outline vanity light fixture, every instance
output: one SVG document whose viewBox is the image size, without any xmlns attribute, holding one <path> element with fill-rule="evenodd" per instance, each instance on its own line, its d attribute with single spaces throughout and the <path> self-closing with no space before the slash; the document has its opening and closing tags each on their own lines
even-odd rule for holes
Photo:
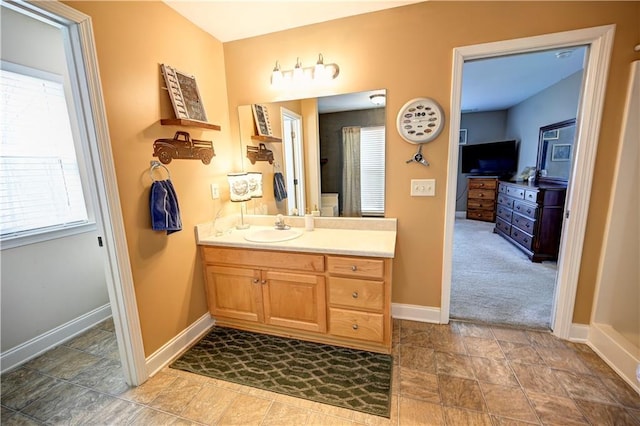
<svg viewBox="0 0 640 426">
<path fill-rule="evenodd" d="M 297 57 L 295 67 L 291 70 L 282 70 L 277 60 L 271 76 L 271 84 L 276 87 L 293 83 L 298 84 L 305 82 L 309 82 L 320 83 L 329 81 L 336 78 L 339 73 L 339 67 L 336 63 L 325 64 L 323 55 L 319 54 L 318 59 L 315 65 L 311 67 L 303 67 L 300 58 Z"/>
<path fill-rule="evenodd" d="M 385 94 L 381 93 L 376 93 L 378 94 L 373 94 L 369 96 L 371 102 L 375 105 L 382 105 L 385 103 L 386 99 L 386 98 Z"/>
</svg>

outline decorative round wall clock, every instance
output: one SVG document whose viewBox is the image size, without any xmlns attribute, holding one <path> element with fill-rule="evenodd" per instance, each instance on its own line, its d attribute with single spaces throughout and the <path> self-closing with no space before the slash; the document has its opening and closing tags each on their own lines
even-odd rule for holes
<svg viewBox="0 0 640 426">
<path fill-rule="evenodd" d="M 437 102 L 429 98 L 422 97 L 413 99 L 407 102 L 400 110 L 397 117 L 397 129 L 402 138 L 408 142 L 414 144 L 421 144 L 429 142 L 436 138 L 442 130 L 444 125 L 444 114 L 442 109 Z"/>
</svg>

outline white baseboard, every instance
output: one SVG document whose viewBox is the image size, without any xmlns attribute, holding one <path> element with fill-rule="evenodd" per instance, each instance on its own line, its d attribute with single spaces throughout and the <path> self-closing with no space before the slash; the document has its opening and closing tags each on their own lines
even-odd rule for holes
<svg viewBox="0 0 640 426">
<path fill-rule="evenodd" d="M 397 304 L 393 303 L 391 309 L 393 318 L 396 319 L 412 320 L 413 321 L 433 323 L 440 323 L 440 308 L 405 304 Z"/>
<path fill-rule="evenodd" d="M 581 343 L 587 343 L 589 335 L 590 326 L 588 325 L 573 323 L 570 328 L 570 330 L 568 339 L 571 341 Z"/>
<path fill-rule="evenodd" d="M 592 323 L 589 329 L 588 344 L 609 366 L 637 392 L 640 394 L 640 384 L 636 377 L 636 369 L 640 362 L 640 357 L 638 354 L 638 348 L 633 346 L 629 341 L 625 339 L 609 325 Z"/>
<path fill-rule="evenodd" d="M 4 373 L 34 358 L 82 333 L 112 316 L 110 304 L 106 304 L 55 328 L 13 348 L 0 355 L 1 372 Z"/>
<path fill-rule="evenodd" d="M 149 377 L 154 375 L 171 362 L 178 356 L 204 335 L 215 323 L 208 312 L 148 357 L 146 359 L 146 366 Z"/>
</svg>

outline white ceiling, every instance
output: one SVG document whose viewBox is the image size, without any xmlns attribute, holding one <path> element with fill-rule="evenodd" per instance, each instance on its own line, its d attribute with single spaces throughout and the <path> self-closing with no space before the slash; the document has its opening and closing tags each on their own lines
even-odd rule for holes
<svg viewBox="0 0 640 426">
<path fill-rule="evenodd" d="M 198 1 L 164 0 L 164 2 L 186 18 L 222 42 L 227 42 L 340 18 L 421 2 L 422 0 L 355 0 L 349 1 L 327 0 L 321 1 L 299 0 L 277 1 L 202 0 Z M 556 58 L 557 51 L 538 52 L 487 59 L 465 63 L 463 77 L 462 112 L 490 111 L 506 109 L 526 99 L 582 69 L 586 48 L 577 48 L 567 58 Z M 349 109 L 372 107 L 367 94 L 363 96 L 350 95 L 325 101 L 327 111 L 335 111 L 341 108 L 334 103 L 339 99 L 350 103 Z"/>
</svg>

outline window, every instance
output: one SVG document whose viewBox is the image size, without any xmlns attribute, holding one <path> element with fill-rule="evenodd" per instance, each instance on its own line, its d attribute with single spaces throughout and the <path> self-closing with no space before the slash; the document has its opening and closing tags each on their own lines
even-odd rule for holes
<svg viewBox="0 0 640 426">
<path fill-rule="evenodd" d="M 61 76 L 2 61 L 0 72 L 0 238 L 3 244 L 8 240 L 30 235 L 53 232 L 89 223 L 67 105 Z"/>
<path fill-rule="evenodd" d="M 374 127 L 365 127 L 361 128 L 360 142 L 361 182 L 361 208 L 363 216 L 384 216 L 385 192 L 385 126 L 378 126 Z"/>
</svg>

